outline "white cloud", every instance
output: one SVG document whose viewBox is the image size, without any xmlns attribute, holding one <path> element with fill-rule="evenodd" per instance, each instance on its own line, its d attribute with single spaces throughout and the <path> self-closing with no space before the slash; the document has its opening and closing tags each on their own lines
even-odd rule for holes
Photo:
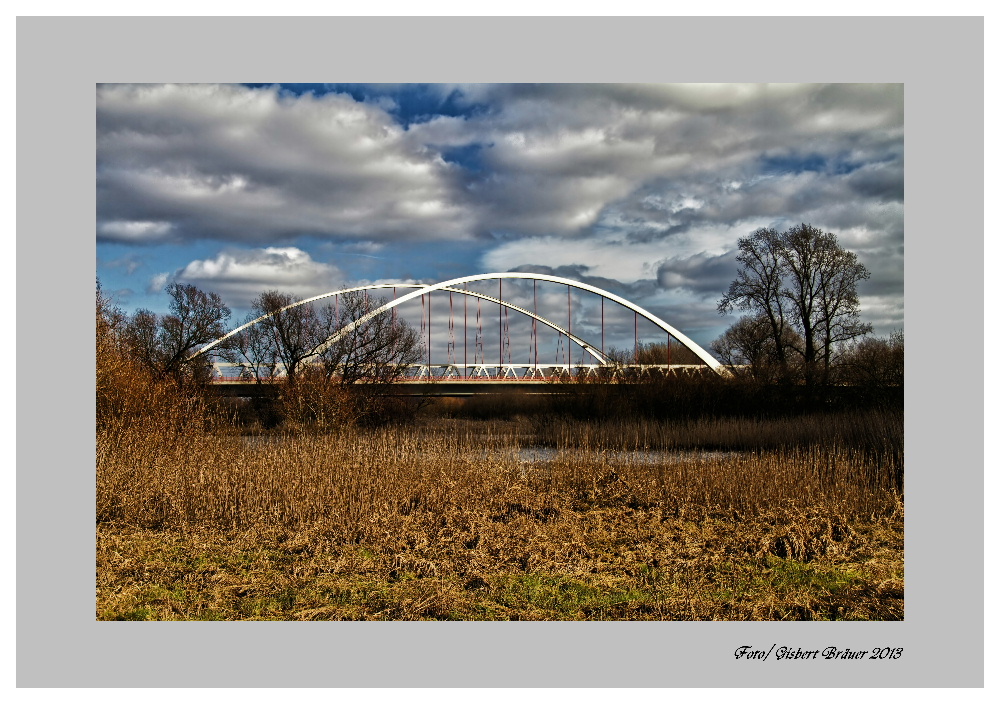
<svg viewBox="0 0 1000 704">
<path fill-rule="evenodd" d="M 630 200 L 647 198 L 654 189 L 670 202 L 695 210 L 706 207 L 700 218 L 724 221 L 726 211 L 743 211 L 742 218 L 757 213 L 783 214 L 794 194 L 858 196 L 850 193 L 824 193 L 805 183 L 786 182 L 795 175 L 759 185 L 761 159 L 849 159 L 858 162 L 899 154 L 902 135 L 901 86 L 835 85 L 688 85 L 640 86 L 625 85 L 459 86 L 470 100 L 490 104 L 491 108 L 464 119 L 440 118 L 410 127 L 410 137 L 432 146 L 450 147 L 479 144 L 487 175 L 471 182 L 485 229 L 529 235 L 582 235 L 612 207 L 627 207 Z M 708 182 L 726 184 L 731 196 L 724 204 L 704 201 L 692 190 Z M 729 184 L 755 183 L 755 194 L 728 188 Z M 858 187 L 876 188 L 884 185 L 876 180 Z M 801 182 L 817 176 L 809 173 L 796 176 Z M 885 186 L 902 181 L 900 171 Z M 847 176 L 826 180 L 846 183 Z"/>
<path fill-rule="evenodd" d="M 124 271 L 126 276 L 130 276 L 145 265 L 144 258 L 134 253 L 129 253 L 125 255 L 109 261 L 105 261 L 104 265 L 110 269 L 119 269 Z"/>
<path fill-rule="evenodd" d="M 342 284 L 343 276 L 340 270 L 334 265 L 313 260 L 309 254 L 295 247 L 268 247 L 249 250 L 227 250 L 219 253 L 213 258 L 193 261 L 170 275 L 171 280 L 195 285 L 202 289 L 219 293 L 227 304 L 234 308 L 248 308 L 252 299 L 267 290 L 276 289 L 300 299 L 333 290 Z M 157 288 L 161 289 L 166 282 L 166 275 L 159 275 L 164 278 Z"/>
<path fill-rule="evenodd" d="M 150 282 L 147 288 L 147 293 L 154 294 L 161 293 L 170 280 L 170 274 L 164 272 L 153 275 L 150 280 Z"/>
<path fill-rule="evenodd" d="M 884 198 L 901 184 L 902 101 L 900 85 L 541 85 L 459 86 L 469 100 L 486 102 L 490 108 L 461 117 L 440 116 L 404 129 L 377 101 L 357 102 L 348 95 L 297 96 L 236 86 L 101 86 L 98 91 L 99 234 L 108 239 L 139 239 L 145 234 L 108 226 L 109 221 L 167 222 L 174 238 L 212 237 L 245 242 L 270 242 L 303 234 L 384 241 L 406 237 L 453 239 L 494 232 L 528 235 L 582 236 L 612 208 L 632 209 L 653 194 L 674 206 L 659 215 L 722 221 L 759 214 L 787 214 L 787 207 L 805 207 L 795 199 Z M 761 159 L 822 159 L 870 162 L 894 158 L 892 169 L 871 163 L 857 174 L 798 173 L 761 181 Z M 468 171 L 443 159 L 448 148 L 476 147 L 482 168 Z M 439 88 L 443 96 L 456 87 L 444 85 Z M 712 184 L 744 184 L 737 189 Z"/>
<path fill-rule="evenodd" d="M 595 237 L 569 244 L 563 238 L 552 236 L 519 239 L 502 244 L 485 253 L 481 259 L 483 269 L 493 272 L 506 271 L 522 266 L 542 264 L 550 268 L 569 267 L 582 264 L 593 275 L 629 282 L 648 277 L 643 275 L 644 253 L 636 248 L 631 248 L 627 257 L 621 256 L 620 243 L 605 238 Z"/>
<path fill-rule="evenodd" d="M 345 251 L 367 254 L 371 255 L 385 250 L 386 246 L 385 242 L 359 241 L 358 242 L 348 243 L 341 248 Z"/>
<path fill-rule="evenodd" d="M 168 222 L 114 220 L 101 223 L 98 228 L 98 233 L 107 239 L 129 242 L 153 242 L 166 239 L 172 230 L 172 225 Z"/>
<path fill-rule="evenodd" d="M 144 241 L 168 234 L 122 223 L 166 222 L 171 237 L 178 241 L 205 237 L 253 243 L 310 234 L 331 237 L 396 238 L 417 235 L 438 240 L 469 237 L 474 223 L 453 169 L 434 152 L 413 141 L 382 107 L 340 95 L 290 97 L 278 92 L 223 85 L 107 85 L 97 88 L 99 236 L 107 240 Z"/>
<path fill-rule="evenodd" d="M 682 292 L 709 305 L 713 285 L 721 295 L 735 271 L 724 277 L 724 257 L 733 255 L 737 240 L 759 227 L 809 223 L 839 235 L 874 273 L 866 292 L 886 297 L 902 308 L 903 182 L 902 85 L 837 84 L 533 85 L 435 86 L 441 97 L 478 108 L 461 116 L 439 116 L 403 127 L 392 114 L 400 107 L 384 94 L 361 103 L 346 95 L 298 95 L 232 86 L 101 86 L 98 90 L 98 234 L 102 239 L 128 243 L 211 238 L 254 245 L 293 242 L 301 234 L 328 241 L 329 250 L 374 256 L 389 242 L 482 238 L 484 270 L 506 270 L 522 266 L 586 267 L 588 275 L 624 283 L 656 282 L 676 298 Z M 227 287 L 244 299 L 248 290 L 324 281 L 331 271 L 312 259 L 260 249 L 228 253 L 190 264 L 177 274 Z"/>
</svg>

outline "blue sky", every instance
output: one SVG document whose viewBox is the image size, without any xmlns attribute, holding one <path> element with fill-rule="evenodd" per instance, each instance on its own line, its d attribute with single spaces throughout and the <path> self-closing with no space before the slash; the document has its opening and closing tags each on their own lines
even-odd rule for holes
<svg viewBox="0 0 1000 704">
<path fill-rule="evenodd" d="M 860 288 L 863 318 L 881 335 L 903 327 L 903 92 L 901 84 L 470 84 L 106 85 L 97 87 L 97 275 L 122 308 L 166 311 L 165 285 L 174 280 L 218 292 L 241 318 L 256 294 L 275 288 L 302 298 L 360 282 L 426 282 L 492 271 L 525 270 L 568 276 L 609 290 L 640 304 L 706 346 L 736 319 L 717 315 L 716 304 L 736 273 L 736 241 L 759 227 L 783 228 L 805 222 L 836 234 L 873 274 Z M 574 298 L 574 330 L 593 327 L 600 303 Z M 610 344 L 631 345 L 632 322 L 623 318 L 609 325 Z M 544 289 L 558 319 L 560 292 Z M 523 302 L 530 292 L 511 286 L 506 292 Z"/>
</svg>

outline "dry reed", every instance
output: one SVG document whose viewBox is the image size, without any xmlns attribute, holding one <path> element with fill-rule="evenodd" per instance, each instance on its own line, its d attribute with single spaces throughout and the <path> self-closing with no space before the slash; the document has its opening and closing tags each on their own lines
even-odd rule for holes
<svg viewBox="0 0 1000 704">
<path fill-rule="evenodd" d="M 490 618 L 655 619 L 901 618 L 901 503 L 888 472 L 863 452 L 847 448 L 808 447 L 750 453 L 690 452 L 631 452 L 594 446 L 584 439 L 530 462 L 525 447 L 534 440 L 516 423 L 437 422 L 429 425 L 294 436 L 151 435 L 135 427 L 98 442 L 99 613 L 101 618 Z M 147 565 L 136 578 L 137 560 Z"/>
<path fill-rule="evenodd" d="M 439 513 L 459 506 L 466 513 L 492 514 L 516 499 L 534 505 L 580 506 L 602 502 L 607 484 L 617 484 L 614 502 L 678 514 L 693 507 L 729 514 L 759 514 L 777 506 L 802 509 L 818 505 L 829 506 L 848 517 L 885 515 L 896 507 L 894 480 L 898 468 L 851 446 L 833 443 L 802 447 L 781 443 L 783 427 L 776 428 L 771 439 L 779 449 L 750 452 L 663 451 L 659 449 L 687 445 L 702 435 L 725 436 L 710 425 L 677 428 L 638 423 L 625 428 L 559 424 L 541 434 L 559 449 L 549 460 L 529 463 L 524 447 L 535 440 L 510 424 L 461 424 L 455 429 L 441 422 L 431 426 L 349 430 L 331 434 L 252 436 L 214 435 L 207 433 L 153 434 L 144 426 L 110 429 L 98 436 L 98 520 L 142 527 L 217 527 L 277 526 L 294 528 L 320 522 L 341 539 L 372 540 L 371 525 L 383 530 L 389 517 L 402 515 L 405 506 Z M 729 425 L 738 445 L 740 433 L 761 431 Z"/>
<path fill-rule="evenodd" d="M 794 418 L 695 418 L 606 417 L 600 422 L 535 413 L 499 420 L 471 420 L 526 406 L 521 399 L 482 400 L 461 418 L 461 403 L 440 404 L 437 415 L 416 423 L 363 428 L 326 417 L 343 412 L 341 399 L 300 397 L 301 413 L 280 432 L 245 435 L 170 383 L 155 382 L 116 347 L 111 328 L 98 342 L 97 456 L 98 618 L 179 619 L 526 619 L 893 619 L 902 617 L 902 415 L 888 409 L 809 414 Z M 528 410 L 541 411 L 547 402 L 532 398 Z"/>
</svg>

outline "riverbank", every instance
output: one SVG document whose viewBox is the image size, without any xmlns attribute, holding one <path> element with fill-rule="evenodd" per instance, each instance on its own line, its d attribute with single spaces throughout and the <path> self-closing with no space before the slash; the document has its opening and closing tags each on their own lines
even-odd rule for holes
<svg viewBox="0 0 1000 704">
<path fill-rule="evenodd" d="M 684 425 L 650 421 L 617 426 L 565 420 L 543 422 L 430 419 L 410 425 L 374 429 L 272 436 L 274 441 L 250 443 L 238 435 L 200 433 L 166 436 L 135 426 L 98 434 L 97 619 L 465 620 L 584 619 L 671 620 L 902 619 L 903 613 L 902 429 L 901 413 L 855 420 L 831 417 L 797 425 L 795 434 L 784 421 L 712 420 Z M 725 451 L 705 447 L 708 432 Z"/>
</svg>

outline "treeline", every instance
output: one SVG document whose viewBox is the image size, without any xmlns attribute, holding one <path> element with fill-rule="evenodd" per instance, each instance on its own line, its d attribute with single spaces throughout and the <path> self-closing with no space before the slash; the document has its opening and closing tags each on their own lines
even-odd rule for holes
<svg viewBox="0 0 1000 704">
<path fill-rule="evenodd" d="M 902 332 L 883 340 L 871 340 L 872 325 L 861 322 L 857 285 L 871 275 L 855 254 L 840 246 L 837 236 L 803 223 L 780 233 L 772 228 L 761 228 L 738 241 L 738 274 L 717 306 L 720 313 L 727 314 L 735 310 L 748 312 L 711 345 L 723 364 L 735 366 L 758 381 L 812 385 L 855 384 L 902 385 Z"/>
<path fill-rule="evenodd" d="M 213 426 L 252 423 L 268 428 L 282 426 L 291 429 L 316 428 L 358 423 L 380 423 L 412 418 L 419 405 L 386 393 L 408 365 L 423 357 L 418 336 L 405 322 L 387 315 L 376 316 L 352 326 L 385 301 L 352 294 L 341 296 L 335 306 L 297 306 L 291 296 L 273 290 L 259 295 L 245 323 L 227 335 L 226 328 L 231 312 L 217 294 L 203 292 L 193 286 L 174 283 L 165 288 L 170 299 L 168 315 L 157 315 L 145 309 L 128 316 L 105 295 L 98 280 L 96 297 L 97 411 L 98 429 L 126 424 L 151 423 L 165 431 L 190 429 L 196 422 Z M 242 378 L 260 383 L 282 377 L 278 398 L 259 397 L 248 401 L 220 399 L 206 392 L 216 358 L 240 366 Z M 346 326 L 349 332 L 335 337 L 334 333 Z"/>
<path fill-rule="evenodd" d="M 861 323 L 857 285 L 870 276 L 866 268 L 830 234 L 805 224 L 780 232 L 764 227 L 739 240 L 738 275 L 718 304 L 719 313 L 747 312 L 710 346 L 728 372 L 678 370 L 641 375 L 634 365 L 700 365 L 703 361 L 682 345 L 668 343 L 638 344 L 631 350 L 609 350 L 611 365 L 596 376 L 571 376 L 545 397 L 497 396 L 444 407 L 478 418 L 522 413 L 568 415 L 580 418 L 635 417 L 773 416 L 868 407 L 902 408 L 904 368 L 903 332 L 873 338 L 871 324 Z M 171 423 L 196 416 L 192 409 L 212 409 L 212 421 L 255 423 L 265 427 L 316 428 L 358 423 L 383 423 L 412 418 L 422 404 L 392 396 L 391 390 L 409 365 L 423 360 L 424 350 L 419 334 L 397 316 L 372 314 L 386 302 L 361 291 L 340 294 L 332 304 L 302 303 L 285 293 L 270 290 L 256 297 L 246 318 L 227 334 L 231 312 L 219 296 L 179 282 L 168 285 L 169 313 L 161 316 L 144 309 L 127 316 L 105 297 L 97 283 L 98 423 L 113 417 L 161 417 L 166 409 L 180 409 Z M 278 398 L 258 398 L 243 404 L 208 400 L 204 390 L 217 358 L 237 365 L 243 379 L 261 384 L 281 378 Z"/>
<path fill-rule="evenodd" d="M 98 433 L 123 431 L 136 425 L 164 435 L 181 433 L 204 421 L 204 404 L 197 394 L 192 394 L 190 380 L 185 384 L 185 378 L 194 368 L 179 367 L 176 371 L 153 365 L 153 360 L 144 357 L 134 336 L 138 325 L 145 325 L 145 315 L 127 316 L 104 295 L 98 281 L 96 301 L 96 423 Z M 154 337 L 161 334 L 157 326 Z"/>
<path fill-rule="evenodd" d="M 812 386 L 851 386 L 875 392 L 902 387 L 904 379 L 904 336 L 902 331 L 895 331 L 884 337 L 877 337 L 869 334 L 838 345 L 831 351 L 829 364 L 823 375 L 814 376 L 810 379 Z M 711 346 L 724 365 L 727 376 L 768 385 L 782 384 L 797 386 L 805 385 L 807 379 L 801 358 L 791 357 L 782 362 L 768 352 L 771 348 L 765 331 L 758 327 L 737 343 L 733 339 L 757 324 L 744 317 Z M 672 340 L 667 343 L 639 343 L 637 351 L 612 348 L 605 354 L 613 364 L 607 373 L 627 374 L 631 365 L 704 365 L 703 361 L 691 351 Z M 743 350 L 758 345 L 765 349 L 760 354 L 743 354 Z M 616 365 L 621 367 L 621 372 L 613 370 Z"/>
<path fill-rule="evenodd" d="M 764 382 L 747 375 L 723 376 L 704 369 L 690 371 L 650 372 L 632 376 L 619 376 L 613 383 L 599 377 L 576 376 L 554 381 L 548 393 L 511 392 L 482 394 L 465 399 L 439 400 L 434 407 L 439 414 L 454 417 L 486 420 L 523 416 L 541 418 L 546 416 L 587 420 L 626 420 L 630 419 L 677 420 L 736 417 L 766 419 L 790 418 L 805 414 L 850 412 L 870 410 L 903 413 L 903 387 L 878 384 L 813 386 Z"/>
</svg>

